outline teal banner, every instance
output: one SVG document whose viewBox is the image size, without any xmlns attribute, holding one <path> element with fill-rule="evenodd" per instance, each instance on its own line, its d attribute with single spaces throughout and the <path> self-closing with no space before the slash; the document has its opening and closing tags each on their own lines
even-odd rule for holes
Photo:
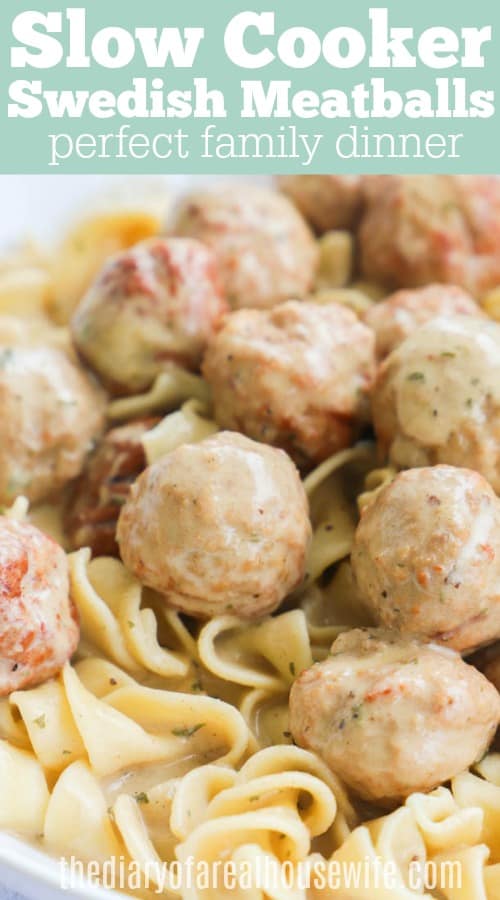
<svg viewBox="0 0 500 900">
<path fill-rule="evenodd" d="M 390 1 L 383 4 L 285 0 L 275 4 L 245 0 L 181 0 L 140 0 L 106 0 L 63 6 L 59 4 L 3 0 L 0 13 L 2 107 L 0 171 L 4 173 L 227 173 L 412 172 L 499 173 L 500 134 L 497 89 L 500 73 L 500 4 L 485 0 L 463 5 L 453 0 Z"/>
</svg>

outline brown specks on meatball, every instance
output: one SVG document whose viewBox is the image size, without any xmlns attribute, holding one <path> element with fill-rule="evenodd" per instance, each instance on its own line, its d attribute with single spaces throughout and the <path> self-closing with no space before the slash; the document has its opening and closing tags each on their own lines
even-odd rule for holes
<svg viewBox="0 0 500 900">
<path fill-rule="evenodd" d="M 353 229 L 360 215 L 362 204 L 362 177 L 357 175 L 291 175 L 278 178 L 279 189 L 290 198 L 315 231 L 321 234 L 332 229 L 342 228 Z"/>
<path fill-rule="evenodd" d="M 223 427 L 242 432 L 253 438 L 285 449 L 301 467 L 319 461 L 352 443 L 367 412 L 367 397 L 375 376 L 374 337 L 370 329 L 359 322 L 352 311 L 337 304 L 319 305 L 314 303 L 291 301 L 269 310 L 241 310 L 229 316 L 224 326 L 210 344 L 203 365 L 203 372 L 212 388 L 216 421 Z"/>
<path fill-rule="evenodd" d="M 237 190 L 225 187 L 192 195 L 186 198 L 178 211 L 174 227 L 176 234 L 197 238 L 211 247 L 217 259 L 218 270 L 230 304 L 233 308 L 250 307 L 270 307 L 294 297 L 302 298 L 309 293 L 313 285 L 318 256 L 317 245 L 307 225 L 291 203 L 284 196 L 268 190 L 241 185 Z"/>
<path fill-rule="evenodd" d="M 445 648 L 408 639 L 401 639 L 376 630 L 355 630 L 343 634 L 336 639 L 327 658 L 302 673 L 292 686 L 290 698 L 290 727 L 295 741 L 301 746 L 316 752 L 345 783 L 360 796 L 377 804 L 394 805 L 416 791 L 426 792 L 456 775 L 482 757 L 491 742 L 500 718 L 500 697 L 496 689 L 472 666 L 466 664 L 458 654 Z"/>
<path fill-rule="evenodd" d="M 116 393 L 137 392 L 147 388 L 167 364 L 175 363 L 191 370 L 197 370 L 206 344 L 227 311 L 217 275 L 214 256 L 209 249 L 199 242 L 189 239 L 156 238 L 144 242 L 110 259 L 78 306 L 72 320 L 72 332 L 78 350 L 107 386 Z"/>
<path fill-rule="evenodd" d="M 146 466 L 145 453 L 141 439 L 145 432 L 159 422 L 158 418 L 140 420 L 112 429 L 105 435 L 87 461 L 83 472 L 72 487 L 66 500 L 64 524 L 72 548 L 90 547 L 94 555 L 119 556 L 115 534 L 119 513 L 127 498 L 132 483 Z"/>
<path fill-rule="evenodd" d="M 372 399 L 373 420 L 381 453 L 388 456 L 393 465 L 400 468 L 445 463 L 475 469 L 488 479 L 496 491 L 500 491 L 500 325 L 489 320 L 463 316 L 437 318 L 420 327 L 392 352 L 380 367 Z"/>
<path fill-rule="evenodd" d="M 475 300 L 462 288 L 452 285 L 433 284 L 420 288 L 397 291 L 383 301 L 370 305 L 364 316 L 364 323 L 375 331 L 377 357 L 382 360 L 419 327 L 432 319 L 441 316 L 466 315 L 481 317 L 482 312 Z"/>
<path fill-rule="evenodd" d="M 58 544 L 31 525 L 0 516 L 0 696 L 5 696 L 13 691 L 38 684 L 57 674 L 76 649 L 79 633 L 76 611 L 69 594 L 69 578 L 66 554 Z"/>
<path fill-rule="evenodd" d="M 145 470 L 136 482 L 119 518 L 117 537 L 124 563 L 145 584 L 164 594 L 167 605 L 203 619 L 228 612 L 246 618 L 255 618 L 272 611 L 302 580 L 311 531 L 306 495 L 297 471 L 285 453 L 236 434 L 222 432 L 197 444 L 182 445 Z"/>
<path fill-rule="evenodd" d="M 481 296 L 484 292 L 500 283 L 500 179 L 494 176 L 426 176 L 375 176 L 364 179 L 365 211 L 358 234 L 361 267 L 365 276 L 392 289 L 424 285 L 431 282 L 444 282 L 463 286 L 475 296 Z"/>
<path fill-rule="evenodd" d="M 355 536 L 351 559 L 356 580 L 362 598 L 377 623 L 405 634 L 417 634 L 463 651 L 500 638 L 500 501 L 484 478 L 476 472 L 449 466 L 436 466 L 402 472 L 364 509 Z"/>
<path fill-rule="evenodd" d="M 87 454 L 102 431 L 104 424 L 104 396 L 91 377 L 76 363 L 71 361 L 63 351 L 53 347 L 21 346 L 0 346 L 0 503 L 8 504 L 21 493 L 34 503 L 55 494 L 70 480 L 80 473 Z"/>
</svg>

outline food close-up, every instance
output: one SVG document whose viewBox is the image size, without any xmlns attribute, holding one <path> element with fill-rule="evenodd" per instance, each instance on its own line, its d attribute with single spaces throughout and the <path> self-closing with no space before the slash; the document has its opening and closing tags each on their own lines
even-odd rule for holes
<svg viewBox="0 0 500 900">
<path fill-rule="evenodd" d="M 50 858 L 136 865 L 137 882 L 125 895 L 200 900 L 500 900 L 500 472 L 500 176 L 288 175 L 254 183 L 238 178 L 167 188 L 161 213 L 144 206 L 83 212 L 54 239 L 4 250 L 0 264 L 0 830 Z M 246 885 L 174 880 L 174 866 L 221 865 L 229 860 L 254 874 Z M 288 868 L 288 884 L 257 883 L 264 864 Z M 338 862 L 336 886 L 303 877 Z M 349 864 L 364 867 L 364 884 L 349 884 Z M 393 886 L 377 884 L 381 869 L 394 868 Z M 451 867 L 460 868 L 460 885 L 450 884 Z M 415 879 L 416 867 L 434 878 Z"/>
</svg>

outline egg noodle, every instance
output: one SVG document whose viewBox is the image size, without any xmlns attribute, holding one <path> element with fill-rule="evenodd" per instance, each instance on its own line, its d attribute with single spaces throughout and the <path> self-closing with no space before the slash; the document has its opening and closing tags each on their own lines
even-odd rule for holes
<svg viewBox="0 0 500 900">
<path fill-rule="evenodd" d="M 227 896 L 257 900 L 313 900 L 335 896 L 345 900 L 404 900 L 437 896 L 449 900 L 498 900 L 500 896 L 500 755 L 490 754 L 471 772 L 465 772 L 428 794 L 411 794 L 401 808 L 375 819 L 373 811 L 353 805 L 342 783 L 315 754 L 294 746 L 288 726 L 288 692 L 297 673 L 324 658 L 337 634 L 352 627 L 371 624 L 357 596 L 348 559 L 360 508 L 396 474 L 391 468 L 377 469 L 374 445 L 366 442 L 332 456 L 305 477 L 314 531 L 304 585 L 272 616 L 249 623 L 227 614 L 195 626 L 164 605 L 160 596 L 144 586 L 115 558 L 91 557 L 86 548 L 69 555 L 72 594 L 81 619 L 81 642 L 75 659 L 57 677 L 35 688 L 16 691 L 0 702 L 0 827 L 36 844 L 60 862 L 62 887 L 71 887 L 81 875 L 147 899 L 161 893 L 184 900 L 223 900 Z M 114 423 L 161 410 L 165 417 L 142 437 L 148 464 L 183 443 L 199 441 L 218 430 L 211 416 L 209 391 L 203 379 L 173 368 L 160 375 L 147 393 L 111 401 L 107 414 Z M 12 312 L 18 284 L 32 284 L 31 314 L 38 302 L 40 317 L 51 303 L 62 323 L 61 297 L 44 263 L 32 257 L 0 272 L 0 310 Z M 22 520 L 26 518 L 63 540 L 56 507 L 29 508 L 20 497 L 5 514 Z M 137 239 L 137 228 L 129 228 L 131 243 Z M 104 225 L 95 228 L 100 246 Z"/>
</svg>

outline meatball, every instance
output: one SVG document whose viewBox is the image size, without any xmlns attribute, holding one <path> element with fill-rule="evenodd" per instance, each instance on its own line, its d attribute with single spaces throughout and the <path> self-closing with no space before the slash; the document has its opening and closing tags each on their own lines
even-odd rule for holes
<svg viewBox="0 0 500 900">
<path fill-rule="evenodd" d="M 362 177 L 357 175 L 333 175 L 301 175 L 281 176 L 278 181 L 280 190 L 289 197 L 316 232 L 320 234 L 332 229 L 343 228 L 351 229 L 356 223 L 360 215 L 362 202 Z"/>
<path fill-rule="evenodd" d="M 312 289 L 318 258 L 318 249 L 312 234 L 305 222 L 287 198 L 275 192 L 253 187 L 239 186 L 194 194 L 186 198 L 178 212 L 174 228 L 177 234 L 198 238 L 211 247 L 216 255 L 220 275 L 232 308 L 251 307 L 270 307 L 293 297 L 303 298 Z"/>
<path fill-rule="evenodd" d="M 419 286 L 435 281 L 461 285 L 477 297 L 500 282 L 500 180 L 495 176 L 378 176 L 365 178 L 365 211 L 359 231 L 360 264 L 364 275 L 391 288 Z"/>
<path fill-rule="evenodd" d="M 69 574 L 66 554 L 58 544 L 31 525 L 1 516 L 0 521 L 0 696 L 5 696 L 13 691 L 38 684 L 57 674 L 76 649 L 79 637 L 79 629 L 76 610 L 69 594 Z"/>
<path fill-rule="evenodd" d="M 102 381 L 115 393 L 137 392 L 147 388 L 167 363 L 175 363 L 192 370 L 198 368 L 206 344 L 228 309 L 217 279 L 214 256 L 208 248 L 196 240 L 155 238 L 141 243 L 129 250 L 110 258 L 77 308 L 72 320 L 72 332 L 79 352 L 99 375 Z"/>
<path fill-rule="evenodd" d="M 283 447 L 300 466 L 319 461 L 351 443 L 357 435 L 361 422 L 367 418 L 367 397 L 375 377 L 374 336 L 370 329 L 360 323 L 352 311 L 338 304 L 321 305 L 307 302 L 289 301 L 270 310 L 241 310 L 229 316 L 221 330 L 209 345 L 203 364 L 203 372 L 212 389 L 216 421 L 223 427 L 243 432 L 254 439 Z"/>
<path fill-rule="evenodd" d="M 500 718 L 500 695 L 478 670 L 464 662 L 459 655 L 445 648 L 408 639 L 400 639 L 382 631 L 358 629 L 342 634 L 334 641 L 328 658 L 304 671 L 293 684 L 290 697 L 290 726 L 295 742 L 315 752 L 361 797 L 382 805 L 395 805 L 415 791 L 426 792 L 456 775 L 481 758 L 491 742 Z"/>
<path fill-rule="evenodd" d="M 406 339 L 381 365 L 372 397 L 373 421 L 381 453 L 387 456 L 396 467 L 403 468 L 444 463 L 472 468 L 482 473 L 500 493 L 500 325 L 486 319 L 459 316 L 433 319 Z"/>
<path fill-rule="evenodd" d="M 104 395 L 89 376 L 62 351 L 54 347 L 35 347 L 5 346 L 0 348 L 0 501 L 6 505 L 21 493 L 34 503 L 58 492 L 68 481 L 79 474 L 93 442 L 101 433 L 104 423 Z"/>
<path fill-rule="evenodd" d="M 141 439 L 145 432 L 159 422 L 157 418 L 138 420 L 112 429 L 107 433 L 87 460 L 84 470 L 73 486 L 66 500 L 64 519 L 66 533 L 73 548 L 90 547 L 94 555 L 119 556 L 115 535 L 119 512 L 127 497 L 132 483 L 146 466 L 146 457 Z"/>
<path fill-rule="evenodd" d="M 422 288 L 398 291 L 379 303 L 371 304 L 364 316 L 364 323 L 375 331 L 377 356 L 380 360 L 385 357 L 420 326 L 434 318 L 441 316 L 460 315 L 482 316 L 481 309 L 471 295 L 459 287 L 452 285 L 432 284 Z"/>
<path fill-rule="evenodd" d="M 500 637 L 500 500 L 482 476 L 470 470 L 441 465 L 435 467 L 409 470 L 401 473 L 374 498 L 363 511 L 355 536 L 351 557 L 354 574 L 362 598 L 377 623 L 404 634 L 414 634 L 445 643 L 458 650 L 465 651 Z"/>
<path fill-rule="evenodd" d="M 146 469 L 135 483 L 119 518 L 117 536 L 123 561 L 143 583 L 164 594 L 167 605 L 203 619 L 230 611 L 243 618 L 255 618 L 270 612 L 302 581 L 311 532 L 306 495 L 297 471 L 289 458 L 282 451 L 256 443 L 241 435 L 222 432 L 197 444 L 182 445 Z"/>
</svg>

